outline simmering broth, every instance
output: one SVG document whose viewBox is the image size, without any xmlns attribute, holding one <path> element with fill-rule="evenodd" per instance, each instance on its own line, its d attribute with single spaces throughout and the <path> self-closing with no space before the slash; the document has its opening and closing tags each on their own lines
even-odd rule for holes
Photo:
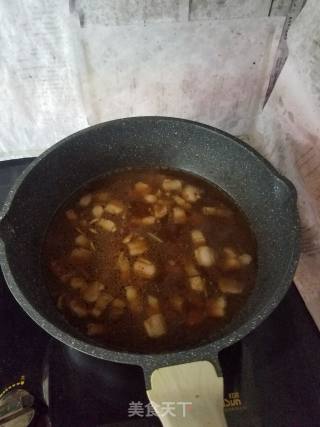
<svg viewBox="0 0 320 427">
<path fill-rule="evenodd" d="M 119 172 L 96 180 L 83 187 L 58 210 L 48 230 L 43 251 L 44 278 L 58 307 L 69 323 L 101 344 L 108 347 L 140 352 L 156 352 L 181 348 L 197 344 L 219 334 L 224 327 L 244 305 L 254 285 L 256 277 L 256 241 L 244 215 L 229 197 L 218 188 L 199 178 L 181 171 L 161 170 L 129 170 Z"/>
</svg>

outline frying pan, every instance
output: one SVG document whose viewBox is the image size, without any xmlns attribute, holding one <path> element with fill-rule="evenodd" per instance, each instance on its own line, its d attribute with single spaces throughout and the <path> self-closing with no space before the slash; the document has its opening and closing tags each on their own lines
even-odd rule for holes
<svg viewBox="0 0 320 427">
<path fill-rule="evenodd" d="M 0 217 L 0 246 L 1 266 L 9 288 L 20 305 L 33 320 L 55 338 L 80 351 L 95 357 L 111 361 L 139 365 L 143 368 L 148 394 L 165 426 L 226 426 L 223 410 L 223 383 L 218 361 L 218 352 L 239 340 L 260 324 L 278 304 L 288 290 L 298 261 L 299 222 L 296 204 L 296 192 L 294 186 L 277 172 L 272 166 L 250 147 L 227 133 L 202 124 L 181 119 L 161 117 L 138 117 L 117 120 L 100 124 L 71 135 L 55 145 L 44 153 L 27 168 L 11 190 Z M 88 337 L 71 327 L 57 310 L 40 275 L 41 248 L 47 228 L 57 208 L 80 186 L 97 176 L 127 167 L 162 167 L 184 170 L 200 176 L 216 184 L 232 197 L 247 216 L 257 240 L 258 252 L 258 271 L 256 285 L 241 312 L 233 318 L 218 338 L 208 337 L 207 341 L 191 348 L 178 348 L 172 352 L 141 354 L 101 347 Z M 181 410 L 173 416 L 163 414 L 157 405 L 164 401 L 180 403 Z M 189 402 L 193 409 L 186 414 L 183 402 Z"/>
</svg>

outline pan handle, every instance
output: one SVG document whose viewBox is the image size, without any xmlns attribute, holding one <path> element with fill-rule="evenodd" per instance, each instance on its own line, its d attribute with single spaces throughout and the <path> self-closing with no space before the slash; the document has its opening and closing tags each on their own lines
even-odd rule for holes
<svg viewBox="0 0 320 427">
<path fill-rule="evenodd" d="M 198 361 L 196 362 L 164 367 L 156 370 L 151 374 L 151 389 L 147 390 L 147 394 L 155 411 L 162 423 L 163 427 L 227 427 L 224 411 L 223 378 L 218 376 L 215 368 L 213 364 L 207 361 Z"/>
</svg>

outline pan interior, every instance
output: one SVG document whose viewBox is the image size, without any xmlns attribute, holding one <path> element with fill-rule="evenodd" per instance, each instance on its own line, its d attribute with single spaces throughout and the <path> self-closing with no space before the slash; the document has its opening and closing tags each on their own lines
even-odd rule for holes
<svg viewBox="0 0 320 427">
<path fill-rule="evenodd" d="M 19 287 L 20 302 L 32 317 L 50 333 L 70 345 L 70 335 L 80 340 L 86 348 L 92 344 L 91 340 L 70 327 L 56 309 L 41 278 L 40 271 L 40 253 L 44 236 L 53 215 L 62 202 L 84 183 L 99 175 L 128 167 L 180 169 L 198 175 L 220 187 L 233 199 L 246 215 L 257 240 L 258 254 L 258 272 L 256 285 L 244 308 L 223 331 L 222 336 L 226 337 L 235 332 L 240 338 L 262 320 L 279 301 L 289 286 L 296 263 L 296 246 L 298 230 L 295 193 L 292 189 L 262 158 L 230 136 L 208 127 L 182 120 L 149 117 L 120 120 L 93 127 L 71 136 L 45 154 L 24 178 L 17 189 L 6 218 L 7 226 L 3 233 L 5 244 L 5 256 L 3 260 L 3 267 L 13 293 L 17 295 L 14 288 Z M 211 346 L 220 345 L 215 336 Z M 207 337 L 209 343 L 213 337 Z"/>
</svg>

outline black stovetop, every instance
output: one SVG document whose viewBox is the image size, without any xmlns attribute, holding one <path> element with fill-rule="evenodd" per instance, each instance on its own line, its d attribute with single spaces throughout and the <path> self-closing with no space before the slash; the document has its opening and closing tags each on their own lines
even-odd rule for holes
<svg viewBox="0 0 320 427">
<path fill-rule="evenodd" d="M 82 354 L 52 339 L 27 316 L 14 300 L 0 273 L 0 400 L 4 390 L 15 384 L 10 390 L 24 387 L 34 398 L 35 415 L 31 426 L 76 427 L 114 426 L 160 426 L 156 417 L 128 418 L 129 402 L 147 404 L 141 368 L 101 361 Z M 229 427 L 320 427 L 320 335 L 299 294 L 293 285 L 280 305 L 264 323 L 240 342 L 222 351 L 220 357 L 225 383 L 225 406 Z M 30 159 L 0 162 L 0 204 L 4 199 L 10 186 L 25 167 L 30 163 Z M 24 384 L 18 384 L 22 380 Z"/>
</svg>

